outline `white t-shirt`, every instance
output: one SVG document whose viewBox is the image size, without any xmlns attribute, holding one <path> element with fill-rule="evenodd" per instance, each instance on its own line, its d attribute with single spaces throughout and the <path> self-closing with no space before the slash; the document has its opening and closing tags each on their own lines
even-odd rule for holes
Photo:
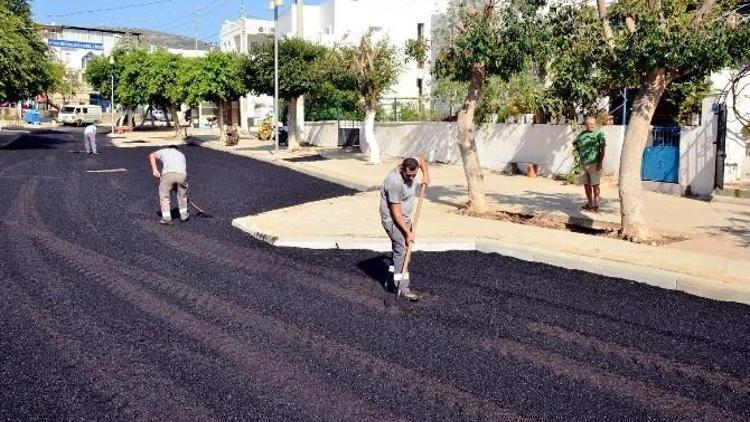
<svg viewBox="0 0 750 422">
<path fill-rule="evenodd" d="M 97 130 L 96 126 L 93 124 L 91 124 L 86 127 L 84 131 L 84 134 L 88 135 L 92 134 L 95 135 Z"/>
<path fill-rule="evenodd" d="M 181 173 L 186 174 L 186 158 L 181 152 L 173 148 L 164 148 L 156 151 L 156 157 L 161 161 L 163 165 L 161 173 Z"/>
</svg>

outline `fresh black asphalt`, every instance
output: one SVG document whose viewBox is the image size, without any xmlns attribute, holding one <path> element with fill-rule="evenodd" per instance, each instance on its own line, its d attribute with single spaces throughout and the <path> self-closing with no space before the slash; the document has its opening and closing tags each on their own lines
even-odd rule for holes
<svg viewBox="0 0 750 422">
<path fill-rule="evenodd" d="M 158 225 L 156 183 L 147 164 L 148 148 L 117 149 L 101 139 L 101 156 L 81 154 L 80 129 L 68 129 L 24 135 L 0 151 L 0 421 L 504 421 L 686 421 L 750 421 L 750 307 L 718 302 L 629 282 L 487 254 L 462 252 L 414 254 L 412 283 L 425 297 L 415 304 L 397 301 L 381 287 L 386 265 L 381 254 L 367 251 L 326 251 L 273 248 L 229 226 L 232 218 L 354 192 L 284 168 L 199 147 L 182 147 L 188 159 L 191 199 L 215 216 L 167 226 Z M 126 172 L 92 173 L 87 171 L 120 168 Z"/>
</svg>

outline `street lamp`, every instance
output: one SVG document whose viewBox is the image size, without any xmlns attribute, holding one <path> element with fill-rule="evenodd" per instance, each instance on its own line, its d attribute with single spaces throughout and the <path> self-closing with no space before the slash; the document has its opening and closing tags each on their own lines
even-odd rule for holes
<svg viewBox="0 0 750 422">
<path fill-rule="evenodd" d="M 283 5 L 283 0 L 269 0 L 268 6 L 269 10 L 274 10 L 274 112 L 273 127 L 275 142 L 274 150 L 277 154 L 279 149 L 278 126 L 278 51 L 278 40 L 279 36 L 278 19 L 278 8 Z"/>
<path fill-rule="evenodd" d="M 113 136 L 115 131 L 114 108 L 114 62 L 115 64 L 114 57 L 113 53 L 110 57 L 109 62 L 111 66 L 111 101 L 110 105 L 111 119 L 111 136 Z"/>
</svg>

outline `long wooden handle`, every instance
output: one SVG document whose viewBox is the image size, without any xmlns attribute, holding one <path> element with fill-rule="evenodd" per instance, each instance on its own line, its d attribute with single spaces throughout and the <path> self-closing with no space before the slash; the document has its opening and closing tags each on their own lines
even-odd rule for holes
<svg viewBox="0 0 750 422">
<path fill-rule="evenodd" d="M 415 238 L 417 226 L 419 219 L 422 204 L 426 188 L 424 184 L 421 184 L 421 190 L 417 206 L 415 213 L 413 224 L 411 230 L 414 238 Z M 407 273 L 412 251 L 413 242 L 408 245 L 404 263 L 401 273 Z"/>
</svg>

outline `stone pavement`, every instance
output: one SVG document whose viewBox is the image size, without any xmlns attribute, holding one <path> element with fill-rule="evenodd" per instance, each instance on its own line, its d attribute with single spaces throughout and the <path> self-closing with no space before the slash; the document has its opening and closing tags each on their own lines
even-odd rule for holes
<svg viewBox="0 0 750 422">
<path fill-rule="evenodd" d="M 750 303 L 750 207 L 740 204 L 712 203 L 649 192 L 645 194 L 647 220 L 652 229 L 666 235 L 679 235 L 687 239 L 664 246 L 639 245 L 611 238 L 460 215 L 456 209 L 466 201 L 466 182 L 461 166 L 437 164 L 431 167 L 432 186 L 428 191 L 415 245 L 416 250 L 474 250 L 490 252 L 646 283 L 715 299 Z M 334 148 L 306 148 L 294 153 L 283 151 L 273 154 L 273 144 L 243 137 L 237 146 L 228 147 L 219 142 L 215 132 L 203 131 L 192 138 L 191 142 L 210 148 L 263 160 L 362 191 L 360 194 L 315 202 L 237 219 L 233 225 L 274 245 L 298 247 L 388 250 L 388 242 L 380 225 L 377 212 L 379 185 L 387 171 L 399 161 L 393 157 L 378 165 L 369 165 L 362 154 L 344 152 Z M 594 228 L 616 228 L 619 221 L 618 194 L 615 185 L 602 185 L 602 213 L 594 214 L 579 210 L 584 198 L 581 186 L 567 186 L 554 180 L 485 172 L 485 182 L 489 198 L 497 210 L 544 217 L 549 220 Z M 118 143 L 123 146 L 146 146 L 166 140 L 137 133 L 124 136 Z"/>
</svg>

